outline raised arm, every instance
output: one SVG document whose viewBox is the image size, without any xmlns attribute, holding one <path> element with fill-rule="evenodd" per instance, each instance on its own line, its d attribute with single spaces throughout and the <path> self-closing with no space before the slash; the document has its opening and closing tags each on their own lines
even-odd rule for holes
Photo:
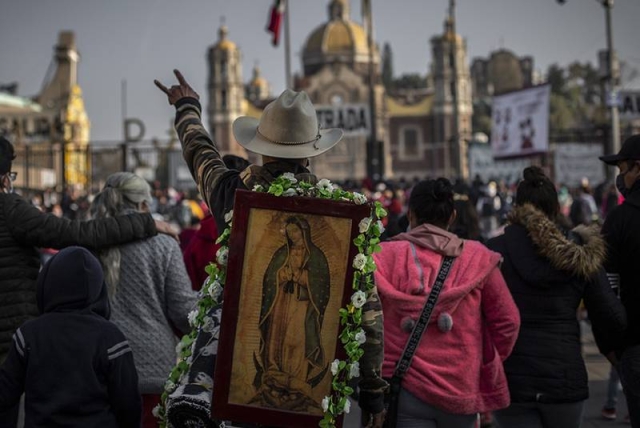
<svg viewBox="0 0 640 428">
<path fill-rule="evenodd" d="M 9 202 L 4 205 L 4 215 L 7 220 L 9 231 L 16 240 L 24 245 L 39 247 L 63 248 L 72 245 L 78 245 L 93 249 L 125 243 L 157 235 L 156 225 L 150 214 L 133 214 L 88 221 L 74 221 L 42 212 L 17 195 Z"/>
<path fill-rule="evenodd" d="M 190 86 L 178 70 L 173 70 L 180 84 L 167 88 L 157 80 L 153 81 L 157 87 L 167 95 L 169 104 L 174 105 L 176 109 L 175 127 L 182 145 L 183 155 L 186 162 L 202 196 L 211 210 L 212 207 L 212 193 L 218 184 L 223 175 L 228 171 L 214 142 L 202 124 L 201 115 L 201 106 L 199 102 L 199 96 Z"/>
</svg>

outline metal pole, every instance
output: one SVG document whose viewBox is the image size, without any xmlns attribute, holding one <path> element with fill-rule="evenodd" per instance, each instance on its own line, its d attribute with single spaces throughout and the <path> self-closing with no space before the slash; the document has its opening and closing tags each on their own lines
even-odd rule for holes
<svg viewBox="0 0 640 428">
<path fill-rule="evenodd" d="M 608 77 L 609 85 L 610 103 L 611 137 L 611 153 L 617 153 L 620 149 L 620 131 L 618 106 L 613 97 L 617 91 L 618 70 L 617 61 L 613 45 L 613 34 L 612 29 L 611 14 L 614 4 L 614 0 L 601 0 L 605 9 L 606 21 L 606 29 L 608 57 Z M 612 168 L 608 168 L 608 175 L 614 173 Z"/>
<path fill-rule="evenodd" d="M 464 176 L 462 169 L 464 162 L 462 158 L 463 152 L 460 142 L 459 125 L 458 81 L 457 64 L 457 40 L 455 16 L 455 0 L 450 0 L 450 19 L 453 44 L 451 48 L 452 61 L 451 61 L 453 85 L 451 85 L 452 91 L 453 113 L 453 131 L 451 140 L 453 145 L 453 151 L 455 155 L 456 168 L 454 170 L 460 178 Z M 446 177 L 451 179 L 452 177 Z"/>
<path fill-rule="evenodd" d="M 122 171 L 127 171 L 127 155 L 126 126 L 125 126 L 127 115 L 127 83 L 125 78 L 121 82 L 121 103 L 122 123 L 122 127 L 123 137 L 121 146 L 122 166 Z"/>
<path fill-rule="evenodd" d="M 291 72 L 290 43 L 290 26 L 289 13 L 290 2 L 287 0 L 283 0 L 285 3 L 284 21 L 285 55 L 285 66 L 286 84 L 287 88 L 293 89 L 293 84 Z"/>
<path fill-rule="evenodd" d="M 369 54 L 369 101 L 371 125 L 371 130 L 367 153 L 367 172 L 370 178 L 377 174 L 381 177 L 379 153 L 377 146 L 377 107 L 375 89 L 375 76 L 374 53 L 373 31 L 372 8 L 371 1 L 367 1 L 368 14 L 367 21 L 367 39 Z"/>
</svg>

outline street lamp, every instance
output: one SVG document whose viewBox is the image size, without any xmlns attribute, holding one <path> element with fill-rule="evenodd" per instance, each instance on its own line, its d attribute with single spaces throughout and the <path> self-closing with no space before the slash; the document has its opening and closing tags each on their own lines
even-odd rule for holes
<svg viewBox="0 0 640 428">
<path fill-rule="evenodd" d="M 618 104 L 616 100 L 617 96 L 617 90 L 619 74 L 619 69 L 616 56 L 613 45 L 613 36 L 611 18 L 611 14 L 614 4 L 614 0 L 595 0 L 604 7 L 605 11 L 606 27 L 607 49 L 607 68 L 608 72 L 606 78 L 609 83 L 608 103 L 610 108 L 611 134 L 609 151 L 616 154 L 620 149 L 620 135 L 619 112 Z M 613 170 L 608 167 L 607 172 L 608 178 L 613 174 Z M 560 4 L 564 4 L 567 0 L 555 0 Z"/>
</svg>

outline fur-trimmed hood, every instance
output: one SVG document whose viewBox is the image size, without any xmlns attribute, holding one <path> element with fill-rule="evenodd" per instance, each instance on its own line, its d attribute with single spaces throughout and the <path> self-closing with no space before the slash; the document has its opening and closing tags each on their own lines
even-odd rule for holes
<svg viewBox="0 0 640 428">
<path fill-rule="evenodd" d="M 547 275 L 551 273 L 542 267 L 540 257 L 547 260 L 554 269 L 585 279 L 592 277 L 603 265 L 606 255 L 606 245 L 597 228 L 581 226 L 577 227 L 570 232 L 577 235 L 578 239 L 571 239 L 564 235 L 555 223 L 533 206 L 528 203 L 513 209 L 509 215 L 509 223 L 522 226 L 533 243 L 535 255 L 523 248 L 522 240 L 517 238 L 518 231 L 508 227 L 506 233 L 516 239 L 507 239 L 509 251 L 516 251 L 521 257 L 512 257 L 517 269 L 523 273 L 523 278 L 530 278 L 534 280 L 541 275 Z"/>
</svg>

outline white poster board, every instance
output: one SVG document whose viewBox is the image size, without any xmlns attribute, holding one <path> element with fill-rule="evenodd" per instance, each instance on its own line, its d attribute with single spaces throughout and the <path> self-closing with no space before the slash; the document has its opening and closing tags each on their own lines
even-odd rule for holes
<svg viewBox="0 0 640 428">
<path fill-rule="evenodd" d="M 469 172 L 472 179 L 478 176 L 486 183 L 490 180 L 503 181 L 508 184 L 512 184 L 518 182 L 522 177 L 522 173 L 525 168 L 531 165 L 531 160 L 528 158 L 523 158 L 496 160 L 493 157 L 492 150 L 490 146 L 486 144 L 473 144 L 469 146 Z"/>
<path fill-rule="evenodd" d="M 604 164 L 597 158 L 603 155 L 603 148 L 601 143 L 564 143 L 555 145 L 554 165 L 555 179 L 556 183 L 566 185 L 570 187 L 579 187 L 582 179 L 586 177 L 593 188 L 606 180 Z"/>
<path fill-rule="evenodd" d="M 491 146 L 495 158 L 516 157 L 548 152 L 550 85 L 543 85 L 493 97 L 492 112 L 492 129 Z"/>
</svg>

